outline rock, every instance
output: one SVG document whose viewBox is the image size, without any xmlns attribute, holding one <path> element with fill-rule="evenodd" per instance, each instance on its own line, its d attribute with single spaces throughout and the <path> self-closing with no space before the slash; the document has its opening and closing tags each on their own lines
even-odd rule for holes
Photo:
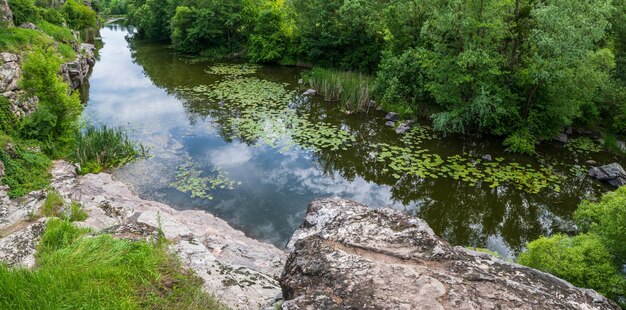
<svg viewBox="0 0 626 310">
<path fill-rule="evenodd" d="M 618 141 L 617 139 L 616 144 L 619 150 L 621 150 L 621 152 L 625 152 L 626 154 L 626 142 L 619 140 Z"/>
<path fill-rule="evenodd" d="M 563 133 L 559 134 L 559 135 L 555 137 L 555 140 L 562 143 L 567 143 L 568 139 L 568 136 L 564 133 Z"/>
<path fill-rule="evenodd" d="M 565 281 L 540 271 L 500 260 L 490 255 L 452 246 L 437 237 L 425 222 L 391 209 L 372 209 L 352 201 L 334 198 L 311 202 L 304 221 L 289 243 L 288 248 L 292 249 L 281 278 L 281 285 L 284 298 L 282 309 L 508 309 L 620 309 L 616 304 L 591 290 L 577 288 Z"/>
<path fill-rule="evenodd" d="M 0 93 L 4 93 L 10 91 L 16 90 L 18 81 L 21 75 L 21 71 L 19 62 L 19 58 L 15 54 L 9 53 L 0 53 Z"/>
<path fill-rule="evenodd" d="M 403 134 L 409 131 L 410 130 L 410 126 L 408 126 L 404 123 L 402 124 L 400 124 L 395 130 L 396 133 L 399 134 Z"/>
<path fill-rule="evenodd" d="M 19 28 L 30 29 L 40 31 L 42 30 L 37 26 L 34 24 L 30 22 L 26 22 L 28 23 L 24 23 L 20 25 L 19 24 Z"/>
<path fill-rule="evenodd" d="M 592 167 L 589 171 L 589 176 L 608 183 L 616 187 L 618 187 L 626 185 L 626 171 L 617 163 L 613 163 L 611 164 L 599 167 Z"/>
<path fill-rule="evenodd" d="M 382 106 L 378 106 L 374 109 L 377 111 L 382 111 L 383 110 Z"/>
<path fill-rule="evenodd" d="M 492 156 L 488 154 L 487 154 L 483 156 L 482 155 L 482 160 L 490 162 L 492 161 Z"/>
<path fill-rule="evenodd" d="M 76 89 L 86 81 L 90 72 L 91 68 L 95 62 L 95 58 L 94 54 L 95 46 L 91 44 L 84 43 L 73 48 L 77 51 L 77 58 L 73 61 L 62 64 L 61 73 L 64 79 L 74 91 Z"/>
<path fill-rule="evenodd" d="M 565 132 L 566 135 L 572 135 L 573 133 L 573 129 L 572 127 L 568 127 Z"/>
<path fill-rule="evenodd" d="M 394 112 L 390 112 L 386 114 L 385 119 L 388 121 L 396 122 L 399 118 L 398 114 Z"/>
<path fill-rule="evenodd" d="M 597 163 L 595 160 L 587 160 L 586 163 L 588 165 L 594 166 L 598 164 Z"/>
<path fill-rule="evenodd" d="M 396 126 L 395 122 L 391 121 L 387 121 L 385 124 L 385 126 L 387 126 L 393 128 Z"/>
<path fill-rule="evenodd" d="M 376 107 L 376 101 L 372 100 L 370 100 L 368 104 L 368 109 L 371 109 Z"/>
<path fill-rule="evenodd" d="M 303 94 L 305 96 L 315 96 L 317 93 L 318 92 L 314 89 L 310 89 L 306 90 Z"/>
<path fill-rule="evenodd" d="M 0 0 L 0 28 L 4 27 L 9 28 L 13 26 L 13 15 L 8 3 L 8 0 Z"/>
<path fill-rule="evenodd" d="M 105 231 L 125 239 L 138 240 L 154 238 L 156 230 L 160 227 L 170 242 L 169 248 L 180 257 L 182 264 L 191 269 L 205 281 L 204 288 L 231 308 L 238 309 L 258 309 L 275 301 L 277 295 L 281 292 L 278 281 L 287 253 L 271 245 L 254 240 L 245 236 L 243 232 L 233 229 L 224 221 L 204 211 L 179 211 L 161 203 L 144 200 L 135 195 L 125 184 L 113 180 L 111 175 L 106 173 L 77 176 L 75 167 L 63 161 L 56 161 L 52 170 L 53 179 L 52 186 L 63 196 L 74 200 L 82 204 L 89 217 L 79 225 L 98 231 Z"/>
</svg>

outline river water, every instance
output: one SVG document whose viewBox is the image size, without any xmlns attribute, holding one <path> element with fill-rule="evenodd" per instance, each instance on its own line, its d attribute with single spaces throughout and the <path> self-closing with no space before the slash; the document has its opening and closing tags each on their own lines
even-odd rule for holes
<svg viewBox="0 0 626 310">
<path fill-rule="evenodd" d="M 129 30 L 120 25 L 108 25 L 101 30 L 103 43 L 87 89 L 83 94 L 87 103 L 84 115 L 85 120 L 125 128 L 133 138 L 149 148 L 149 157 L 122 167 L 114 172 L 115 178 L 130 184 L 142 198 L 160 201 L 181 209 L 201 209 L 209 211 L 254 238 L 270 242 L 282 247 L 301 222 L 309 202 L 317 198 L 335 196 L 352 199 L 374 208 L 389 207 L 409 212 L 427 221 L 436 233 L 455 245 L 485 247 L 508 257 L 515 256 L 529 240 L 569 229 L 573 212 L 581 199 L 595 197 L 611 188 L 585 177 L 585 160 L 592 159 L 602 164 L 621 160 L 603 152 L 574 152 L 561 143 L 544 143 L 538 147 L 538 156 L 519 156 L 506 153 L 501 140 L 493 138 L 437 137 L 423 142 L 423 148 L 443 158 L 459 155 L 474 158 L 487 154 L 506 163 L 536 168 L 550 165 L 551 173 L 559 176 L 558 191 L 553 187 L 544 187 L 536 194 L 505 183 L 492 186 L 486 182 L 471 183 L 449 177 L 398 177 L 389 171 L 389 164 L 373 158 L 376 143 L 399 144 L 400 136 L 384 124 L 384 112 L 372 111 L 366 114 L 344 114 L 336 103 L 325 102 L 317 97 L 311 100 L 296 95 L 288 108 L 264 121 L 275 127 L 285 110 L 312 124 L 323 124 L 329 128 L 349 133 L 356 140 L 348 147 L 311 149 L 295 143 L 282 143 L 290 137 L 277 136 L 278 144 L 232 134 L 232 121 L 243 114 L 235 107 L 224 107 L 224 101 L 190 94 L 189 89 L 216 85 L 229 78 L 205 72 L 216 64 L 208 62 L 193 62 L 180 57 L 164 44 L 128 41 Z M 286 90 L 299 92 L 298 83 L 302 73 L 299 69 L 265 65 L 249 76 L 283 86 Z M 195 180 L 222 180 L 199 195 L 181 191 L 175 184 L 189 170 L 197 172 Z M 286 121 L 283 128 L 293 128 Z"/>
</svg>

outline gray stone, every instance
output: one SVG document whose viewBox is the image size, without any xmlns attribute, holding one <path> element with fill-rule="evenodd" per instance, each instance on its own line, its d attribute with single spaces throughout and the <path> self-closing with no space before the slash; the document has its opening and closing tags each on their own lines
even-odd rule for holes
<svg viewBox="0 0 626 310">
<path fill-rule="evenodd" d="M 95 57 L 94 55 L 95 45 L 83 43 L 74 47 L 77 52 L 77 58 L 74 60 L 63 64 L 61 68 L 61 73 L 65 81 L 69 84 L 71 88 L 75 90 L 86 81 L 90 72 L 91 68 L 95 62 Z"/>
<path fill-rule="evenodd" d="M 21 75 L 21 71 L 18 56 L 14 54 L 8 53 L 0 53 L 0 93 L 16 90 L 18 81 Z"/>
<path fill-rule="evenodd" d="M 573 129 L 572 127 L 568 127 L 565 132 L 566 135 L 572 135 L 573 133 Z"/>
<path fill-rule="evenodd" d="M 597 163 L 595 160 L 587 160 L 586 163 L 588 165 L 594 166 L 598 164 Z"/>
<path fill-rule="evenodd" d="M 555 137 L 555 140 L 562 143 L 567 143 L 568 139 L 568 136 L 564 133 L 563 133 L 559 134 L 559 135 Z"/>
<path fill-rule="evenodd" d="M 396 133 L 399 134 L 403 134 L 409 131 L 410 130 L 410 126 L 408 126 L 404 123 L 402 124 L 400 124 L 395 130 Z"/>
<path fill-rule="evenodd" d="M 508 309 L 620 309 L 616 304 L 591 290 L 577 288 L 569 283 L 548 274 L 529 268 L 500 260 L 490 255 L 452 246 L 437 237 L 425 222 L 391 209 L 371 209 L 354 201 L 332 198 L 311 202 L 303 223 L 290 240 L 288 247 L 292 250 L 280 280 L 284 298 L 282 309 Z"/>
<path fill-rule="evenodd" d="M 626 154 L 626 142 L 619 140 L 617 140 L 616 143 L 616 145 L 621 152 L 625 152 Z"/>
<path fill-rule="evenodd" d="M 318 92 L 314 89 L 310 89 L 306 90 L 303 94 L 305 96 L 315 96 L 317 93 Z"/>
<path fill-rule="evenodd" d="M 13 26 L 13 15 L 8 3 L 8 0 L 0 0 L 0 28 L 5 27 L 9 28 Z"/>
<path fill-rule="evenodd" d="M 492 156 L 488 154 L 487 154 L 483 156 L 482 155 L 482 159 L 485 161 L 491 162 L 492 160 Z"/>
<path fill-rule="evenodd" d="M 616 187 L 618 187 L 626 185 L 626 171 L 617 163 L 613 163 L 611 164 L 599 167 L 592 167 L 589 171 L 589 176 L 594 178 L 608 183 Z"/>
<path fill-rule="evenodd" d="M 29 29 L 34 30 L 41 31 L 41 29 L 37 26 L 34 24 L 30 22 L 26 22 L 28 23 L 24 23 L 20 25 L 19 24 L 19 28 Z"/>
<path fill-rule="evenodd" d="M 382 106 L 378 106 L 374 109 L 377 111 L 382 111 L 383 110 Z"/>
<path fill-rule="evenodd" d="M 388 121 L 390 121 L 394 122 L 398 121 L 399 117 L 400 116 L 396 113 L 394 112 L 390 112 L 386 114 L 385 119 Z"/>
<path fill-rule="evenodd" d="M 395 122 L 391 121 L 387 121 L 385 124 L 385 126 L 387 126 L 393 128 L 396 126 Z"/>
<path fill-rule="evenodd" d="M 204 211 L 179 211 L 161 203 L 144 200 L 135 195 L 125 184 L 113 180 L 111 175 L 106 173 L 77 176 L 75 167 L 63 161 L 56 161 L 52 169 L 53 181 L 52 186 L 63 196 L 81 203 L 89 217 L 79 225 L 98 231 L 107 231 L 119 237 L 135 240 L 154 238 L 156 229 L 160 227 L 170 242 L 170 249 L 179 256 L 184 266 L 191 269 L 205 281 L 204 288 L 233 309 L 258 309 L 275 301 L 276 295 L 281 293 L 278 279 L 287 254 L 274 246 L 254 240 L 245 236 L 243 232 L 233 229 L 224 221 Z"/>
</svg>

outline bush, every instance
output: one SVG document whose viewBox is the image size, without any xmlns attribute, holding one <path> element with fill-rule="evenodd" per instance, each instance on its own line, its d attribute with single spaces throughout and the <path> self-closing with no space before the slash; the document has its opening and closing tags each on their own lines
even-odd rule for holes
<svg viewBox="0 0 626 310">
<path fill-rule="evenodd" d="M 16 26 L 29 22 L 37 22 L 40 18 L 39 13 L 39 9 L 35 5 L 34 0 L 9 0 L 8 2 L 10 7 L 13 14 L 13 21 Z"/>
<path fill-rule="evenodd" d="M 376 84 L 375 93 L 381 104 L 386 111 L 393 111 L 399 113 L 404 116 L 412 116 L 418 113 L 428 116 L 427 106 L 425 103 L 428 97 L 425 88 L 425 79 L 422 72 L 420 59 L 417 50 L 406 50 L 402 55 L 395 56 L 388 52 L 384 54 L 376 76 Z"/>
<path fill-rule="evenodd" d="M 36 269 L 12 269 L 0 264 L 0 309 L 37 309 L 43 307 L 53 309 L 226 309 L 213 298 L 202 291 L 202 281 L 198 277 L 183 270 L 182 266 L 163 246 L 140 242 L 116 239 L 108 235 L 102 235 L 85 238 L 86 230 L 77 228 L 68 221 L 50 219 L 38 248 Z"/>
<path fill-rule="evenodd" d="M 63 6 L 63 11 L 64 15 L 69 27 L 73 29 L 80 30 L 97 26 L 96 13 L 89 7 L 85 5 L 74 0 L 67 0 Z"/>
<path fill-rule="evenodd" d="M 78 133 L 76 139 L 76 146 L 73 158 L 76 162 L 80 164 L 80 173 L 84 174 L 89 173 L 98 173 L 105 169 L 117 167 L 136 159 L 140 153 L 139 152 L 124 130 L 120 128 L 109 128 L 105 125 L 95 126 L 97 125 L 89 125 Z M 141 150 L 144 147 L 140 146 Z"/>
<path fill-rule="evenodd" d="M 578 226 L 582 231 L 597 235 L 606 247 L 617 259 L 619 264 L 626 264 L 626 187 L 622 187 L 614 192 L 608 193 L 603 196 L 601 200 L 597 203 L 586 201 L 581 204 L 574 214 L 574 218 Z"/>
<path fill-rule="evenodd" d="M 75 133 L 78 129 L 77 119 L 83 109 L 77 91 L 70 95 L 68 93 L 68 86 L 58 74 L 60 67 L 60 60 L 52 49 L 36 49 L 27 56 L 22 68 L 23 72 L 20 88 L 27 90 L 28 94 L 37 96 L 39 100 L 38 110 L 23 120 L 20 132 L 24 138 L 37 140 L 42 142 L 43 149 L 49 156 L 58 157 L 68 154 L 71 146 L 74 142 Z"/>
<path fill-rule="evenodd" d="M 558 235 L 547 237 L 543 237 L 528 244 L 528 250 L 520 255 L 518 259 L 519 263 L 554 275 L 564 279 L 579 287 L 591 288 L 611 298 L 625 294 L 625 281 L 619 270 L 612 261 L 612 257 L 600 238 L 592 234 L 583 234 L 573 237 Z"/>
<path fill-rule="evenodd" d="M 535 145 L 536 139 L 526 130 L 518 130 L 504 140 L 504 145 L 508 146 L 509 150 L 514 153 L 527 154 L 535 154 Z"/>
<path fill-rule="evenodd" d="M 252 62 L 273 62 L 278 61 L 285 57 L 285 53 L 288 49 L 289 40 L 283 28 L 283 20 L 284 18 L 279 6 L 275 5 L 263 11 L 262 11 L 248 40 L 248 56 Z"/>
<path fill-rule="evenodd" d="M 15 132 L 15 124 L 17 123 L 17 119 L 11 110 L 11 106 L 8 100 L 4 97 L 0 95 L 0 132 L 3 132 L 12 136 Z"/>
</svg>

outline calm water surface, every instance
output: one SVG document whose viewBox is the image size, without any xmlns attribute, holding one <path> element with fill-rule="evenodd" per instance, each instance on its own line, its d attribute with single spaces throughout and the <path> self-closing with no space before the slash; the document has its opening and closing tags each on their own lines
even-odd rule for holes
<svg viewBox="0 0 626 310">
<path fill-rule="evenodd" d="M 410 212 L 426 220 L 436 233 L 455 245 L 487 247 L 509 258 L 519 252 L 526 242 L 542 235 L 561 231 L 571 223 L 571 216 L 581 198 L 596 196 L 609 188 L 582 175 L 570 171 L 572 166 L 592 158 L 603 164 L 618 160 L 605 153 L 580 156 L 570 152 L 562 144 L 550 143 L 539 146 L 540 157 L 515 156 L 505 153 L 500 140 L 447 137 L 426 142 L 427 148 L 443 157 L 458 154 L 479 156 L 486 154 L 533 166 L 549 163 L 565 176 L 559 193 L 547 188 L 535 195 L 506 186 L 491 188 L 487 185 L 474 186 L 448 178 L 432 179 L 404 178 L 399 181 L 387 174 L 385 164 L 371 160 L 372 142 L 392 143 L 400 138 L 391 129 L 384 126 L 384 114 L 380 112 L 356 115 L 344 115 L 335 104 L 316 99 L 298 104 L 295 110 L 308 112 L 309 121 L 324 122 L 349 131 L 358 141 L 347 150 L 310 152 L 294 146 L 285 151 L 262 143 L 254 143 L 231 137 L 223 126 L 230 116 L 227 110 L 213 109 L 211 104 L 187 98 L 177 89 L 215 83 L 221 78 L 205 73 L 212 64 L 205 62 L 190 64 L 182 60 L 163 44 L 127 41 L 128 29 L 113 24 L 100 30 L 104 43 L 89 82 L 88 102 L 84 117 L 88 120 L 126 128 L 132 137 L 150 148 L 150 157 L 114 171 L 116 178 L 129 184 L 144 198 L 160 201 L 182 209 L 204 209 L 216 215 L 255 238 L 283 246 L 300 223 L 311 200 L 323 197 L 338 196 L 355 200 L 374 208 L 391 207 Z M 172 187 L 178 166 L 191 161 L 208 174 L 217 167 L 238 184 L 232 189 L 211 190 L 212 200 L 195 198 Z M 267 66 L 257 72 L 254 77 L 275 82 L 288 83 L 295 90 L 301 73 L 298 69 Z"/>
</svg>

